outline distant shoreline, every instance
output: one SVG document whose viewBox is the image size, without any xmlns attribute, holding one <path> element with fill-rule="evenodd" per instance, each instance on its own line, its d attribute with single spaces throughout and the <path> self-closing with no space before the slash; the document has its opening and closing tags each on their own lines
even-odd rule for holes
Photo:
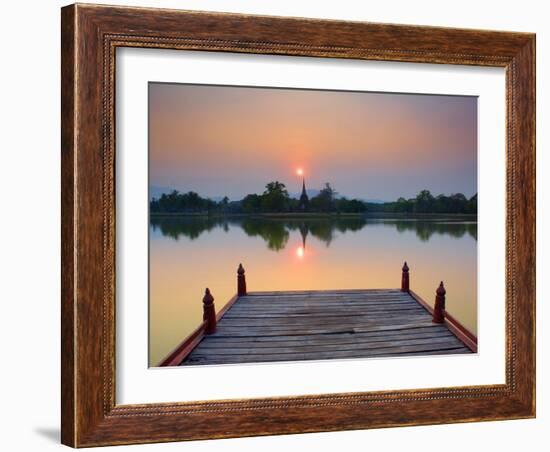
<svg viewBox="0 0 550 452">
<path fill-rule="evenodd" d="M 464 218 L 477 219 L 477 213 L 417 213 L 395 212 L 367 212 L 362 215 L 368 218 Z"/>
<path fill-rule="evenodd" d="M 459 213 L 415 213 L 393 212 L 377 212 L 355 213 L 319 212 L 292 212 L 270 213 L 225 213 L 215 212 L 211 213 L 205 212 L 150 212 L 150 217 L 180 217 L 203 218 L 236 218 L 255 217 L 278 218 L 339 218 L 343 217 L 360 218 L 403 218 L 418 219 L 441 218 L 458 218 L 477 219 L 477 214 Z"/>
<path fill-rule="evenodd" d="M 211 213 L 205 212 L 150 212 L 150 217 L 244 217 L 255 217 L 288 218 L 307 218 L 324 217 L 322 218 L 331 217 L 361 217 L 366 216 L 362 213 L 346 213 L 326 212 L 328 213 L 320 212 L 292 212 L 270 213 L 266 212 L 260 213 L 227 213 L 215 212 Z"/>
</svg>

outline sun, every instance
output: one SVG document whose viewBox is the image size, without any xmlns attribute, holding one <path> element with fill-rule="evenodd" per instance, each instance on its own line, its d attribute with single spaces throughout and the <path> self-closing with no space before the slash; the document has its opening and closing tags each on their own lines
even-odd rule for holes
<svg viewBox="0 0 550 452">
<path fill-rule="evenodd" d="M 302 176 L 303 174 L 304 173 L 302 168 L 298 168 L 296 172 L 298 174 L 296 175 Z"/>
</svg>

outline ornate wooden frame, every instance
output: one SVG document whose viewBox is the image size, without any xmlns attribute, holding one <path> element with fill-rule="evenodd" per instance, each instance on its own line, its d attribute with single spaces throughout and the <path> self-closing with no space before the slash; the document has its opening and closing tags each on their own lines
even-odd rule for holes
<svg viewBox="0 0 550 452">
<path fill-rule="evenodd" d="M 62 8 L 62 396 L 62 443 L 75 447 L 338 430 L 520 418 L 535 416 L 535 38 L 533 34 L 241 15 L 85 5 L 76 4 Z M 506 384 L 498 385 L 217 401 L 116 406 L 115 401 L 115 264 L 115 179 L 114 106 L 115 48 L 124 46 L 325 57 L 505 67 L 506 71 L 506 175 Z"/>
</svg>

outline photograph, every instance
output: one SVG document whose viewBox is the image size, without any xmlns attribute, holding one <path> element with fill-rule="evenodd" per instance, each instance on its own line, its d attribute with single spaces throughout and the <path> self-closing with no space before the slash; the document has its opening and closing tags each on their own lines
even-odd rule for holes
<svg viewBox="0 0 550 452">
<path fill-rule="evenodd" d="M 213 85 L 148 82 L 149 183 L 149 367 L 243 364 L 313 360 L 382 358 L 477 353 L 477 96 Z"/>
</svg>

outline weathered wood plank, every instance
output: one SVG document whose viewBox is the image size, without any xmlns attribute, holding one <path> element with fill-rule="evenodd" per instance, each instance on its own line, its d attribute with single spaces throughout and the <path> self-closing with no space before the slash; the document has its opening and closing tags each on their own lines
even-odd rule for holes
<svg viewBox="0 0 550 452">
<path fill-rule="evenodd" d="M 201 343 L 195 350 L 194 354 L 198 356 L 202 354 L 229 355 L 261 355 L 291 353 L 327 353 L 333 351 L 338 352 L 342 351 L 363 350 L 368 351 L 383 348 L 396 348 L 404 346 L 423 345 L 433 346 L 437 348 L 444 346 L 452 345 L 458 347 L 463 347 L 463 345 L 456 337 L 450 336 L 445 337 L 410 339 L 410 338 L 367 343 L 356 343 L 343 345 L 341 344 L 325 344 L 303 345 L 290 345 L 271 347 L 255 347 L 250 344 L 248 346 L 234 347 L 206 347 Z"/>
<path fill-rule="evenodd" d="M 415 305 L 414 300 L 408 299 L 395 299 L 395 298 L 384 300 L 379 298 L 370 300 L 366 299 L 353 299 L 347 298 L 345 299 L 337 299 L 315 300 L 308 301 L 303 299 L 288 301 L 277 301 L 273 300 L 265 301 L 256 301 L 240 302 L 234 305 L 233 308 L 240 308 L 253 309 L 251 308 L 264 309 L 270 306 L 282 307 L 305 306 L 311 307 L 312 306 L 326 307 L 348 305 L 367 305 L 365 306 L 378 305 L 384 306 L 389 305 Z"/>
<path fill-rule="evenodd" d="M 248 292 L 247 297 L 260 296 L 274 296 L 278 297 L 280 295 L 322 295 L 326 294 L 330 295 L 339 294 L 352 294 L 356 293 L 367 294 L 390 294 L 394 293 L 401 294 L 401 290 L 393 288 L 394 289 L 345 289 L 323 290 L 311 290 L 267 291 L 256 291 Z"/>
<path fill-rule="evenodd" d="M 291 341 L 299 341 L 318 340 L 323 341 L 343 339 L 349 338 L 354 340 L 361 341 L 371 338 L 378 338 L 393 334 L 402 334 L 414 336 L 416 331 L 422 333 L 431 331 L 426 327 L 415 328 L 417 327 L 402 329 L 381 329 L 373 331 L 361 332 L 355 332 L 351 331 L 334 334 L 335 333 L 304 334 L 296 333 L 292 335 L 280 335 L 276 334 L 260 335 L 231 335 L 218 333 L 214 336 L 209 336 L 207 341 L 224 342 L 229 343 L 243 341 L 266 342 Z M 442 334 L 441 331 L 434 328 L 435 334 Z"/>
<path fill-rule="evenodd" d="M 386 300 L 378 298 L 370 300 L 368 299 L 363 299 L 343 298 L 341 299 L 337 299 L 313 300 L 309 301 L 303 299 L 274 301 L 276 300 L 256 301 L 241 302 L 236 306 L 240 307 L 253 308 L 253 307 L 262 308 L 269 306 L 277 306 L 288 307 L 304 305 L 305 306 L 318 306 L 322 307 L 333 306 L 340 306 L 348 304 L 369 305 L 409 304 L 414 304 L 413 300 L 391 298 Z"/>
<path fill-rule="evenodd" d="M 445 356 L 443 355 L 464 354 L 466 355 L 471 354 L 471 351 L 466 347 L 455 349 L 450 349 L 442 351 L 440 350 L 431 351 L 411 352 L 401 353 L 393 356 L 395 357 L 416 356 L 438 355 Z"/>
<path fill-rule="evenodd" d="M 337 313 L 344 314 L 351 311 L 358 312 L 368 312 L 385 311 L 414 309 L 419 311 L 426 312 L 423 308 L 412 304 L 403 304 L 399 305 L 366 305 L 322 306 L 306 306 L 302 305 L 288 306 L 270 306 L 263 309 L 255 307 L 248 308 L 244 307 L 240 307 L 237 309 L 229 309 L 226 315 L 234 315 L 239 314 L 243 315 L 252 314 L 289 313 L 309 313 L 313 312 L 326 313 Z"/>
<path fill-rule="evenodd" d="M 296 321 L 281 322 L 259 321 L 250 322 L 235 320 L 228 320 L 221 325 L 218 329 L 221 331 L 238 330 L 242 329 L 259 332 L 263 330 L 268 331 L 282 331 L 287 330 L 298 331 L 302 329 L 306 331 L 311 328 L 335 328 L 339 329 L 346 328 L 355 328 L 375 326 L 408 324 L 416 321 L 420 322 L 426 319 L 423 315 L 417 315 L 413 316 L 406 316 L 384 317 L 376 318 L 368 320 L 356 320 L 351 318 L 345 322 L 341 322 L 336 319 L 328 320 L 322 320 L 300 321 L 300 318 Z"/>
<path fill-rule="evenodd" d="M 254 305 L 262 305 L 268 303 L 281 304 L 304 303 L 317 303 L 321 304 L 333 302 L 342 302 L 346 301 L 355 302 L 363 302 L 367 303 L 378 302 L 410 302 L 417 301 L 406 295 L 384 296 L 367 296 L 358 294 L 356 295 L 322 296 L 318 297 L 312 296 L 294 296 L 290 297 L 286 296 L 276 297 L 240 297 L 237 305 L 245 305 L 249 306 Z"/>
<path fill-rule="evenodd" d="M 407 300 L 409 297 L 403 294 L 399 295 L 373 295 L 351 294 L 341 294 L 339 295 L 327 295 L 323 296 L 307 295 L 302 295 L 290 296 L 282 295 L 279 297 L 262 297 L 256 296 L 252 297 L 248 296 L 244 296 L 239 299 L 239 303 L 256 303 L 279 302 L 288 302 L 286 303 L 301 301 L 308 302 L 334 300 L 334 301 L 341 300 L 363 300 L 367 301 L 374 300 Z"/>
<path fill-rule="evenodd" d="M 376 355 L 366 356 L 355 356 L 343 358 L 338 357 L 322 358 L 325 359 L 346 359 L 379 358 L 401 358 L 412 357 L 435 356 L 458 355 L 456 354 L 467 355 L 472 353 L 467 347 L 461 347 L 459 348 L 453 348 L 442 350 L 425 350 L 414 352 L 406 352 L 384 353 Z M 294 358 L 291 360 L 282 360 L 254 359 L 247 361 L 236 360 L 230 357 L 229 359 L 207 359 L 200 357 L 198 358 L 193 358 L 193 362 L 185 362 L 180 365 L 214 365 L 248 363 L 255 363 L 285 361 L 297 361 L 312 360 L 309 358 Z"/>
<path fill-rule="evenodd" d="M 338 335 L 322 335 L 290 336 L 290 339 L 282 340 L 277 340 L 282 336 L 270 337 L 250 337 L 240 338 L 225 337 L 221 338 L 209 337 L 205 338 L 201 344 L 201 347 L 210 348 L 226 348 L 247 346 L 259 348 L 259 347 L 274 348 L 278 347 L 321 344 L 326 345 L 339 345 L 344 346 L 348 344 L 366 344 L 384 341 L 397 340 L 395 341 L 411 339 L 412 340 L 426 338 L 426 339 L 448 337 L 454 337 L 449 331 L 443 330 L 433 331 L 391 334 L 385 333 L 377 335 L 367 335 L 371 333 L 344 334 Z"/>
<path fill-rule="evenodd" d="M 341 322 L 323 322 L 301 323 L 279 324 L 272 325 L 266 324 L 254 324 L 238 323 L 240 324 L 231 323 L 219 328 L 219 332 L 228 332 L 241 331 L 253 332 L 260 335 L 264 332 L 277 332 L 282 333 L 286 331 L 293 332 L 302 332 L 310 335 L 311 330 L 323 329 L 332 332 L 348 332 L 357 331 L 358 329 L 383 326 L 389 326 L 406 324 L 411 320 L 406 318 L 401 318 L 397 319 L 388 319 L 383 321 L 357 322 L 350 321 L 343 325 Z"/>
<path fill-rule="evenodd" d="M 278 307 L 274 306 L 264 309 L 245 309 L 229 310 L 226 316 L 231 315 L 251 316 L 258 315 L 267 315 L 272 314 L 276 315 L 287 314 L 310 314 L 314 313 L 323 314 L 333 314 L 345 315 L 349 312 L 369 313 L 400 312 L 416 311 L 424 314 L 430 316 L 423 308 L 413 305 L 403 305 L 399 307 L 393 306 L 382 306 L 376 305 L 371 307 L 367 306 L 355 306 L 327 306 L 326 308 L 314 306 L 314 307 L 303 306 L 285 307 Z"/>
<path fill-rule="evenodd" d="M 405 315 L 409 314 L 414 315 L 426 314 L 422 308 L 407 308 L 405 309 L 381 310 L 347 310 L 343 312 L 342 310 L 337 311 L 307 310 L 289 311 L 261 313 L 253 313 L 237 312 L 226 315 L 225 319 L 248 319 L 252 320 L 257 319 L 281 319 L 294 318 L 298 319 L 309 318 L 341 318 L 342 321 L 349 317 L 378 317 L 389 316 L 398 314 Z"/>
<path fill-rule="evenodd" d="M 265 315 L 270 314 L 315 313 L 313 312 L 324 313 L 335 313 L 344 314 L 347 312 L 383 312 L 409 310 L 415 310 L 426 313 L 424 309 L 416 305 L 410 304 L 403 304 L 401 305 L 360 305 L 324 306 L 309 306 L 305 305 L 285 306 L 270 306 L 263 309 L 255 307 L 251 308 L 240 307 L 237 309 L 229 309 L 226 315 L 246 315 L 261 314 Z"/>
<path fill-rule="evenodd" d="M 296 314 L 280 315 L 282 314 L 248 316 L 244 315 L 227 316 L 223 322 L 229 322 L 246 321 L 247 323 L 262 322 L 278 322 L 282 321 L 288 323 L 295 322 L 312 321 L 326 319 L 331 319 L 338 322 L 345 322 L 349 319 L 367 320 L 372 319 L 372 320 L 387 319 L 398 317 L 411 318 L 426 318 L 426 312 L 421 309 L 415 309 L 411 310 L 381 311 L 380 310 L 366 311 L 360 311 L 355 314 L 347 315 L 345 310 L 339 316 L 333 315 L 325 315 L 321 312 L 315 312 Z"/>
<path fill-rule="evenodd" d="M 259 305 L 275 303 L 283 305 L 284 304 L 308 303 L 312 304 L 315 303 L 322 304 L 326 303 L 361 302 L 367 303 L 372 302 L 382 303 L 383 302 L 411 302 L 413 301 L 402 296 L 383 297 L 379 296 L 368 297 L 358 296 L 343 296 L 339 297 L 310 297 L 312 298 L 300 297 L 289 298 L 281 297 L 280 299 L 272 298 L 250 298 L 242 300 L 239 300 L 239 304 L 248 305 Z"/>
<path fill-rule="evenodd" d="M 246 295 L 240 297 L 240 301 L 248 301 L 252 302 L 260 300 L 264 301 L 275 300 L 312 300 L 335 299 L 390 299 L 394 298 L 399 299 L 410 297 L 410 294 L 401 292 L 397 293 L 362 293 L 358 292 L 356 293 L 322 293 L 300 294 L 291 294 L 281 293 L 278 295 L 271 296 L 257 295 Z"/>
<path fill-rule="evenodd" d="M 286 333 L 279 331 L 267 331 L 261 328 L 257 328 L 253 331 L 241 328 L 227 328 L 219 327 L 215 335 L 219 337 L 226 335 L 235 337 L 240 336 L 277 336 L 286 335 L 323 334 L 346 333 L 356 333 L 386 330 L 384 331 L 414 328 L 418 328 L 430 326 L 432 325 L 431 320 L 421 323 L 394 324 L 359 327 L 348 327 L 344 326 L 339 328 L 314 328 L 307 331 L 296 329 Z"/>
<path fill-rule="evenodd" d="M 214 335 L 208 336 L 208 341 L 217 341 L 224 342 L 250 340 L 262 342 L 267 342 L 291 340 L 303 340 L 331 338 L 343 338 L 348 337 L 357 340 L 361 340 L 366 337 L 377 337 L 392 334 L 411 335 L 427 333 L 431 334 L 450 333 L 443 325 L 433 324 L 419 327 L 416 326 L 404 328 L 387 330 L 383 329 L 373 331 L 361 332 L 356 332 L 350 331 L 337 334 L 299 334 L 288 336 L 283 335 L 275 336 L 266 336 L 262 335 L 250 336 L 234 336 L 222 334 L 218 332 Z"/>
<path fill-rule="evenodd" d="M 326 308 L 320 307 L 297 306 L 291 307 L 269 307 L 264 310 L 258 309 L 247 309 L 229 310 L 226 315 L 238 315 L 245 316 L 249 315 L 290 314 L 310 314 L 314 313 L 323 314 L 329 314 L 333 313 L 343 315 L 345 315 L 349 312 L 369 313 L 400 312 L 417 311 L 429 316 L 423 308 L 412 305 L 403 305 L 399 307 L 393 306 L 382 306 L 376 305 L 371 307 L 367 306 L 355 306 L 327 306 Z"/>
<path fill-rule="evenodd" d="M 324 292 L 301 293 L 292 293 L 282 292 L 275 295 L 258 294 L 254 295 L 249 294 L 240 297 L 240 299 L 251 300 L 265 299 L 266 300 L 274 300 L 282 298 L 287 299 L 314 299 L 337 298 L 341 298 L 345 297 L 352 298 L 382 298 L 386 297 L 391 298 L 395 297 L 400 298 L 410 296 L 410 294 L 405 292 L 363 292 L 359 291 L 355 292 Z"/>
<path fill-rule="evenodd" d="M 397 316 L 408 316 L 412 317 L 417 316 L 425 316 L 425 313 L 420 310 L 397 310 L 393 311 L 351 311 L 349 314 L 348 311 L 338 313 L 328 313 L 312 311 L 313 312 L 282 312 L 262 314 L 254 314 L 248 315 L 238 313 L 225 318 L 226 321 L 232 321 L 243 320 L 252 322 L 257 321 L 268 321 L 293 320 L 300 321 L 308 318 L 314 320 L 328 319 L 339 320 L 344 323 L 347 318 L 375 319 L 386 318 L 391 318 Z"/>
<path fill-rule="evenodd" d="M 242 363 L 284 361 L 315 360 L 346 358 L 363 358 L 381 356 L 389 356 L 406 353 L 412 353 L 432 351 L 437 351 L 443 353 L 447 350 L 465 349 L 469 352 L 467 348 L 462 345 L 450 344 L 446 345 L 438 344 L 424 344 L 417 345 L 394 347 L 389 347 L 370 350 L 343 350 L 318 353 L 319 352 L 307 353 L 291 353 L 256 355 L 223 355 L 208 353 L 204 355 L 193 352 L 186 362 L 191 364 L 198 359 L 220 363 L 224 362 Z"/>
<path fill-rule="evenodd" d="M 327 315 L 316 313 L 309 314 L 305 313 L 284 315 L 284 314 L 259 315 L 251 316 L 243 316 L 237 315 L 226 318 L 224 324 L 236 323 L 257 324 L 266 324 L 270 325 L 287 324 L 298 324 L 306 322 L 310 324 L 317 322 L 340 322 L 340 324 L 347 324 L 348 320 L 354 320 L 357 322 L 364 322 L 398 318 L 412 319 L 417 318 L 425 318 L 425 313 L 412 311 L 414 312 L 400 312 L 374 312 L 370 313 L 360 312 L 349 315 Z"/>
</svg>

